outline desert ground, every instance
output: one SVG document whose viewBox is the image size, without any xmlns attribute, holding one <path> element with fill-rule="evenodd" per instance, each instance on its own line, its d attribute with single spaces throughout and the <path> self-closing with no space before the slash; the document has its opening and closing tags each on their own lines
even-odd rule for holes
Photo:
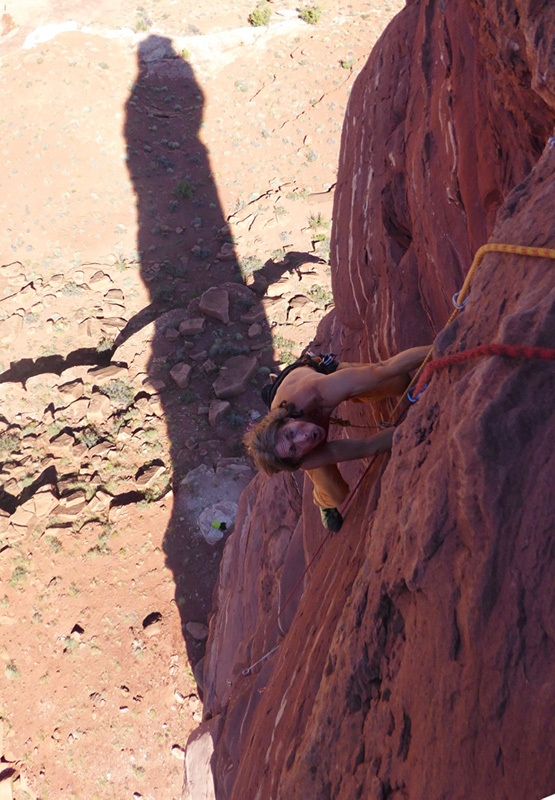
<svg viewBox="0 0 555 800">
<path fill-rule="evenodd" d="M 296 3 L 274 0 L 268 26 L 248 25 L 256 2 L 147 0 L 143 3 L 7 0 L 0 11 L 1 152 L 0 195 L 0 601 L 2 688 L 0 699 L 0 800 L 67 798 L 180 798 L 185 741 L 202 718 L 202 658 L 214 582 L 240 490 L 253 475 L 240 443 L 246 425 L 265 412 L 259 392 L 270 371 L 291 362 L 314 338 L 319 320 L 333 305 L 328 262 L 333 193 L 343 118 L 351 87 L 378 36 L 403 2 L 323 2 L 315 25 L 302 20 Z M 221 514 L 229 523 L 225 530 L 213 526 Z"/>
</svg>

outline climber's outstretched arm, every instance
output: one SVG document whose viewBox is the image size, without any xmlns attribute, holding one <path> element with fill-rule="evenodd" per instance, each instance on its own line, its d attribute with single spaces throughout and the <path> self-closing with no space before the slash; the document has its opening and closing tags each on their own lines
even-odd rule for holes
<svg viewBox="0 0 555 800">
<path fill-rule="evenodd" d="M 334 408 L 342 402 L 353 397 L 370 393 L 392 379 L 415 370 L 422 362 L 430 350 L 430 346 L 414 347 L 402 352 L 383 362 L 356 366 L 341 367 L 334 373 L 324 376 L 318 376 L 318 389 L 323 407 Z"/>
<path fill-rule="evenodd" d="M 389 428 L 367 439 L 342 439 L 324 443 L 320 445 L 304 457 L 300 465 L 300 469 L 313 469 L 330 464 L 366 458 L 391 449 L 394 429 Z"/>
</svg>

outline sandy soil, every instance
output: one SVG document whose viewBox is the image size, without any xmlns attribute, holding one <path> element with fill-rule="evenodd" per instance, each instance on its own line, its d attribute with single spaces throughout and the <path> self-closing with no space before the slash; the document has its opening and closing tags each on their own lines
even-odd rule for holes
<svg viewBox="0 0 555 800">
<path fill-rule="evenodd" d="M 153 412 L 154 394 L 135 392 L 136 415 L 126 436 L 119 429 L 119 462 L 81 450 L 53 451 L 40 425 L 57 425 L 60 415 L 48 395 L 61 373 L 96 363 L 93 357 L 132 323 L 137 331 L 173 309 L 185 308 L 206 289 L 230 281 L 249 282 L 254 269 L 266 263 L 269 282 L 286 273 L 286 255 L 301 254 L 292 265 L 326 257 L 342 121 L 350 87 L 384 25 L 403 4 L 399 1 L 324 3 L 318 25 L 305 25 L 292 2 L 275 0 L 271 26 L 255 29 L 246 23 L 255 3 L 149 1 L 134 3 L 8 0 L 0 23 L 1 145 L 3 168 L 0 178 L 0 459 L 4 504 L 24 502 L 26 489 L 40 470 L 74 471 L 76 487 L 107 479 L 103 472 L 123 470 L 125 460 L 139 469 L 150 451 L 174 478 L 158 496 L 134 496 L 73 523 L 52 518 L 14 528 L 12 508 L 0 517 L 1 734 L 0 797 L 31 798 L 178 798 L 181 792 L 184 745 L 202 714 L 192 670 L 203 654 L 202 639 L 186 634 L 187 622 L 206 623 L 222 548 L 182 535 L 187 523 L 174 513 L 172 488 L 193 467 L 238 454 L 244 408 L 261 411 L 255 384 L 232 406 L 239 428 L 210 427 L 164 376 L 173 341 L 160 328 L 141 353 L 147 389 L 162 375 L 158 418 Z M 279 319 L 268 321 L 253 346 L 267 370 L 306 346 L 329 302 L 321 302 L 285 330 Z M 193 388 L 199 408 L 210 402 L 211 382 L 199 379 Z M 178 180 L 195 189 L 191 198 L 175 197 Z M 224 336 L 244 338 L 240 322 L 234 318 Z M 233 260 L 216 258 L 225 241 L 233 245 Z M 195 343 L 212 351 L 221 338 Z"/>
</svg>

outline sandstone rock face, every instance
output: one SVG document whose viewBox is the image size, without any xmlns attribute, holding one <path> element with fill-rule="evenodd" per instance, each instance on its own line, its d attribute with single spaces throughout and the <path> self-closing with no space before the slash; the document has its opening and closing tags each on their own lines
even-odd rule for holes
<svg viewBox="0 0 555 800">
<path fill-rule="evenodd" d="M 369 356 L 384 356 L 417 341 L 429 341 L 443 326 L 451 309 L 451 296 L 456 292 L 477 248 L 486 242 L 493 229 L 497 211 L 510 190 L 523 180 L 539 157 L 555 123 L 555 75 L 553 68 L 539 72 L 549 42 L 553 43 L 554 17 L 548 6 L 517 2 L 508 7 L 498 0 L 468 3 L 456 0 L 445 7 L 429 2 L 414 2 L 393 20 L 353 87 L 344 127 L 334 211 L 335 234 L 332 238 L 332 269 L 337 312 L 344 326 L 368 331 Z"/>
<path fill-rule="evenodd" d="M 397 431 L 391 456 L 376 460 L 349 505 L 343 530 L 326 541 L 311 503 L 309 481 L 300 500 L 299 474 L 255 479 L 241 497 L 235 531 L 225 548 L 204 673 L 205 717 L 215 732 L 210 777 L 219 800 L 315 798 L 520 798 L 536 800 L 554 793 L 555 769 L 544 748 L 554 735 L 554 550 L 550 535 L 555 508 L 552 492 L 555 370 L 552 362 L 511 361 L 491 356 L 439 372 Z M 477 247 L 489 240 L 555 248 L 555 140 L 549 138 L 555 121 L 554 45 L 555 12 L 545 4 L 486 2 L 422 2 L 411 2 L 385 33 L 354 87 L 345 122 L 335 203 L 332 260 L 337 313 L 327 326 L 331 346 L 346 360 L 385 358 L 402 348 L 434 340 L 435 354 L 454 353 L 489 341 L 555 347 L 555 261 L 518 256 L 488 254 L 477 272 L 465 311 L 445 330 L 452 294 L 459 289 Z M 369 408 L 341 413 L 373 424 Z M 365 471 L 362 464 L 344 470 L 350 478 Z"/>
</svg>

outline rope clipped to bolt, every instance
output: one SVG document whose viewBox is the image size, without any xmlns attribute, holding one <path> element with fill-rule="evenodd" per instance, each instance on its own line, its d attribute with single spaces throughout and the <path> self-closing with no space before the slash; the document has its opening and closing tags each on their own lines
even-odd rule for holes
<svg viewBox="0 0 555 800">
<path fill-rule="evenodd" d="M 503 356 L 511 358 L 555 360 L 555 349 L 524 346 L 516 346 L 505 344 L 489 344 L 480 346 L 432 360 L 426 364 L 409 396 L 411 402 L 416 402 L 427 387 L 434 372 L 446 367 L 462 363 L 475 358 L 486 356 Z"/>
<path fill-rule="evenodd" d="M 475 255 L 471 266 L 466 276 L 460 291 L 453 296 L 454 309 L 446 323 L 444 328 L 451 324 L 465 306 L 468 300 L 468 294 L 472 280 L 485 255 L 492 252 L 506 253 L 538 258 L 546 258 L 555 260 L 555 249 L 502 243 L 489 243 L 480 247 Z M 388 421 L 388 426 L 397 425 L 399 421 L 393 422 L 398 410 L 406 397 L 411 402 L 415 402 L 422 392 L 427 380 L 419 380 L 429 365 L 435 362 L 440 366 L 435 366 L 427 372 L 428 379 L 434 371 L 450 364 L 443 363 L 443 358 L 452 358 L 448 356 L 431 361 L 433 347 L 431 347 L 427 355 L 416 372 L 409 386 L 394 408 Z M 512 352 L 477 352 L 477 348 L 454 355 L 463 356 L 465 352 L 472 354 L 452 363 L 459 363 L 463 361 L 485 355 L 506 355 L 510 357 L 531 358 L 546 358 L 545 352 L 550 352 L 544 348 L 520 348 L 521 353 L 515 356 L 514 351 L 519 348 L 515 345 Z M 545 355 L 530 355 L 530 351 L 543 351 Z M 504 345 L 485 345 L 484 347 L 509 347 Z M 525 355 L 523 351 L 527 351 L 529 355 Z M 415 387 L 419 387 L 418 392 Z"/>
</svg>

